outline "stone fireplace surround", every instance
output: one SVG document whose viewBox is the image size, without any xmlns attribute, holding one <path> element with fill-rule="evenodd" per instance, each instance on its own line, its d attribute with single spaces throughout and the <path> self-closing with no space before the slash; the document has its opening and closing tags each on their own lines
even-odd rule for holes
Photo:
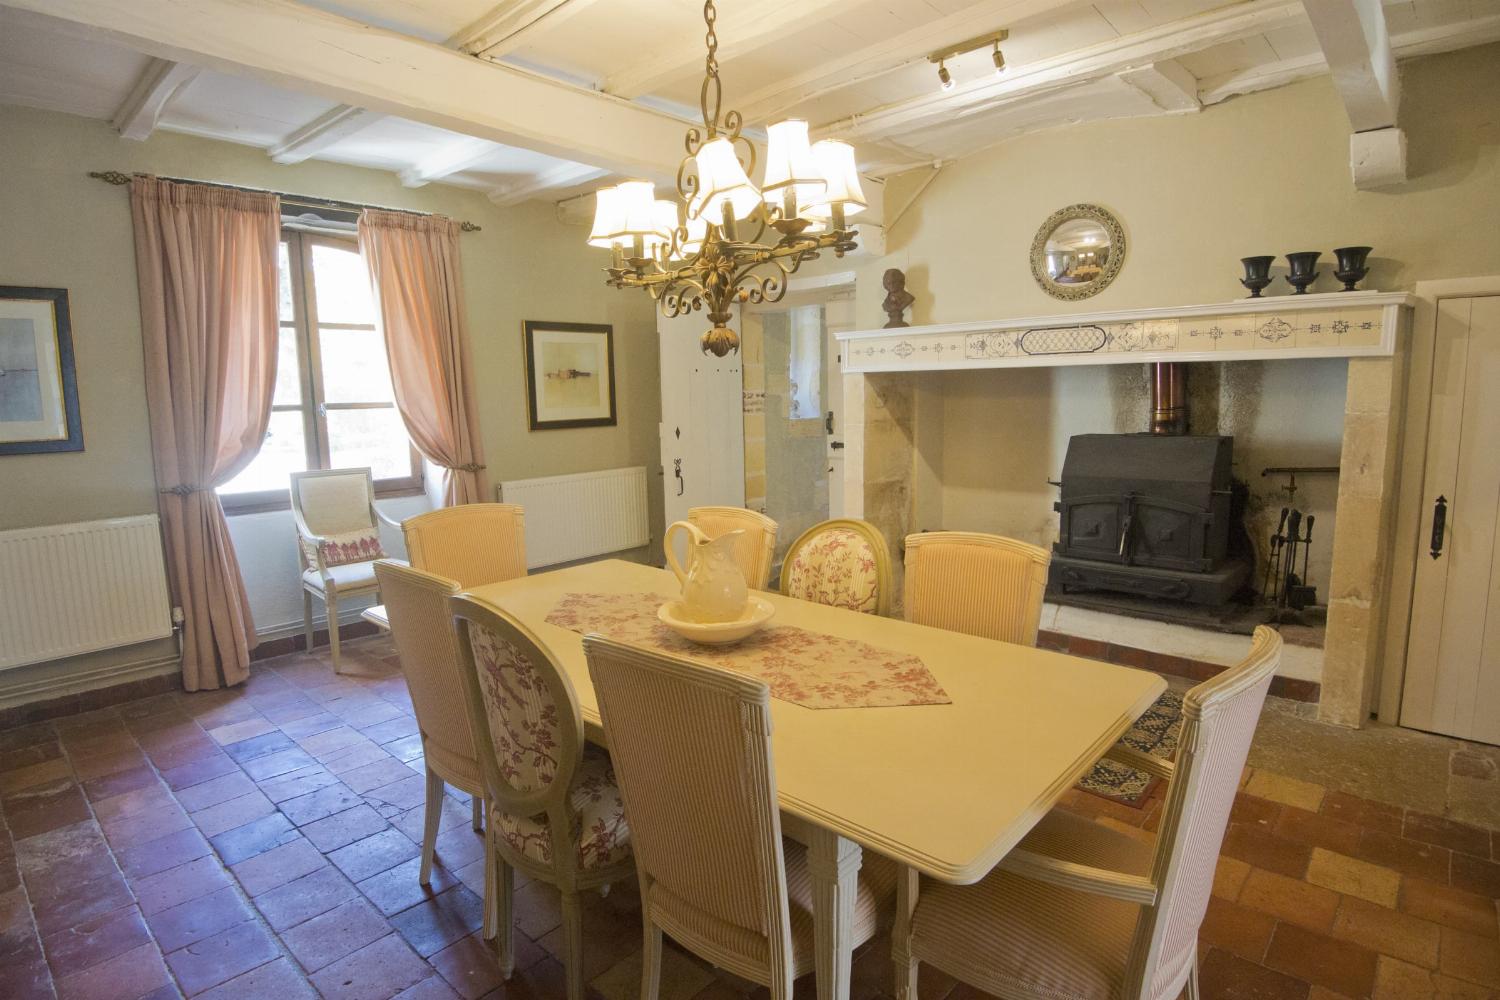
<svg viewBox="0 0 1500 1000">
<path fill-rule="evenodd" d="M 861 331 L 840 334 L 844 371 L 845 513 L 874 522 L 897 553 L 906 533 L 934 524 L 914 522 L 919 497 L 936 474 L 927 451 L 932 437 L 918 398 L 944 385 L 944 373 L 1005 368 L 1191 361 L 1271 360 L 1285 365 L 1312 358 L 1347 358 L 1331 573 L 1320 589 L 1328 605 L 1328 624 L 1322 660 L 1318 712 L 1321 720 L 1357 729 L 1369 717 L 1381 648 L 1395 504 L 1405 360 L 1413 298 L 1406 294 L 1361 292 L 1278 297 L 1210 305 Z"/>
</svg>

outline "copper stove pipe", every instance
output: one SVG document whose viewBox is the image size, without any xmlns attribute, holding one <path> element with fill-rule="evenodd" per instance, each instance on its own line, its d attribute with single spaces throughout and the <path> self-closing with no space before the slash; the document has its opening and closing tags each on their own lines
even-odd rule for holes
<svg viewBox="0 0 1500 1000">
<path fill-rule="evenodd" d="M 1179 362 L 1158 362 L 1153 365 L 1151 397 L 1151 433 L 1162 435 L 1182 435 L 1188 432 L 1188 410 L 1185 384 L 1186 376 L 1186 365 Z"/>
</svg>

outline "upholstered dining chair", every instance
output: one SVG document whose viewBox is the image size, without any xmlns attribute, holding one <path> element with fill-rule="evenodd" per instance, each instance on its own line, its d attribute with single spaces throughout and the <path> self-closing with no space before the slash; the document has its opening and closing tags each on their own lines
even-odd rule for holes
<svg viewBox="0 0 1500 1000">
<path fill-rule="evenodd" d="M 642 1000 L 658 1000 L 664 933 L 714 965 L 769 988 L 772 1000 L 789 1000 L 796 977 L 814 969 L 813 889 L 806 848 L 782 835 L 772 752 L 769 692 L 764 682 L 733 672 L 589 635 L 584 640 L 589 669 L 626 804 L 641 891 L 644 946 Z M 852 930 L 854 946 L 874 937 L 888 911 L 896 865 L 867 851 L 858 878 Z"/>
<path fill-rule="evenodd" d="M 379 530 L 382 523 L 399 528 L 400 524 L 375 508 L 372 473 L 368 467 L 291 473 L 290 480 L 291 507 L 298 533 L 306 647 L 310 651 L 314 646 L 313 597 L 321 599 L 326 607 L 330 654 L 336 672 L 340 667 L 338 607 L 340 600 L 379 592 L 373 561 L 386 557 Z"/>
<path fill-rule="evenodd" d="M 517 504 L 475 503 L 436 509 L 402 521 L 408 559 L 413 566 L 457 580 L 462 590 L 524 576 L 527 572 L 523 508 Z"/>
<path fill-rule="evenodd" d="M 765 590 L 769 584 L 778 526 L 774 520 L 763 514 L 743 508 L 717 506 L 691 507 L 687 520 L 713 539 L 738 528 L 745 533 L 736 542 L 734 552 L 735 560 L 743 572 L 747 584 L 751 589 Z"/>
<path fill-rule="evenodd" d="M 797 538 L 788 549 L 782 564 L 780 586 L 781 594 L 820 604 L 884 616 L 889 614 L 892 598 L 892 572 L 888 547 L 881 533 L 867 521 L 852 519 L 832 519 L 813 526 Z"/>
<path fill-rule="evenodd" d="M 557 887 L 560 892 L 568 1000 L 583 1000 L 585 989 L 582 955 L 583 937 L 580 892 L 629 877 L 632 869 L 631 836 L 608 754 L 585 743 L 581 713 L 570 681 L 531 631 L 498 608 L 472 595 L 462 594 L 449 599 L 457 635 L 465 698 L 482 776 L 486 802 L 485 858 L 494 891 L 486 925 L 499 935 L 499 962 L 506 979 L 512 974 L 515 960 L 512 903 L 514 870 Z"/>
<path fill-rule="evenodd" d="M 428 885 L 441 818 L 445 784 L 454 786 L 472 797 L 473 828 L 480 831 L 484 791 L 465 703 L 455 634 L 448 600 L 462 589 L 457 581 L 384 558 L 375 563 L 376 576 L 418 724 L 426 770 L 425 820 L 419 882 Z M 486 894 L 493 889 L 487 877 Z"/>
<path fill-rule="evenodd" d="M 1035 645 L 1051 555 L 1044 549 L 1001 536 L 968 532 L 938 531 L 908 535 L 905 540 L 904 613 L 907 621 L 1017 644 Z"/>
<path fill-rule="evenodd" d="M 917 968 L 922 961 L 1004 1000 L 1067 997 L 1107 1000 L 1172 1000 L 1186 987 L 1190 1000 L 1197 1000 L 1197 933 L 1207 907 L 1222 839 L 1266 692 L 1281 657 L 1281 638 L 1265 625 L 1257 629 L 1246 659 L 1188 692 L 1183 703 L 1183 729 L 1175 764 L 1119 747 L 1107 755 L 1169 781 L 1155 845 L 1055 809 L 986 878 L 970 886 L 945 885 L 905 872 L 900 879 L 893 944 L 897 1000 L 916 1000 Z"/>
</svg>

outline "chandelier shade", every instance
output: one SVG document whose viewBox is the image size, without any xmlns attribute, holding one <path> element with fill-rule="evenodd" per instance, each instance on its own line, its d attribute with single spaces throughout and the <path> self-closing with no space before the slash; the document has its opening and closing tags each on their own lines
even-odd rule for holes
<svg viewBox="0 0 1500 1000">
<path fill-rule="evenodd" d="M 624 215 L 621 207 L 618 189 L 614 187 L 607 187 L 596 191 L 596 212 L 587 245 L 603 248 L 612 248 L 628 241 L 624 235 Z"/>
<path fill-rule="evenodd" d="M 826 186 L 810 147 L 807 122 L 795 118 L 772 124 L 767 131 L 767 153 L 763 192 L 766 203 L 772 205 L 785 204 L 784 189 L 790 188 L 796 200 L 794 204 L 805 205 L 816 203 Z"/>
<path fill-rule="evenodd" d="M 833 219 L 841 211 L 845 218 L 863 210 L 867 205 L 858 173 L 853 146 L 837 140 L 821 140 L 812 146 L 812 155 L 826 186 L 817 203 L 807 208 L 807 214 L 814 219 Z"/>
<path fill-rule="evenodd" d="M 696 166 L 701 200 L 700 217 L 714 223 L 723 217 L 723 206 L 726 201 L 730 203 L 733 219 L 747 219 L 762 200 L 739 161 L 732 142 L 725 136 L 706 142 L 696 155 Z"/>
</svg>

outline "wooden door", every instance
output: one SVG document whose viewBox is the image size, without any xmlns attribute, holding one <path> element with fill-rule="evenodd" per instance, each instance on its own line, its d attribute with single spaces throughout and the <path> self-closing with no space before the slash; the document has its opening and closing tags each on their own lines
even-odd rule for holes
<svg viewBox="0 0 1500 1000">
<path fill-rule="evenodd" d="M 1424 506 L 1400 719 L 1402 725 L 1500 745 L 1500 351 L 1500 296 L 1440 300 L 1436 330 L 1432 395 L 1424 486 Z"/>
<path fill-rule="evenodd" d="M 665 524 L 684 519 L 690 507 L 708 505 L 744 506 L 744 459 L 742 373 L 740 356 L 736 353 L 721 359 L 703 353 L 698 339 L 710 324 L 701 313 L 675 319 L 659 318 L 662 415 L 660 427 L 660 449 L 664 482 Z"/>
</svg>

